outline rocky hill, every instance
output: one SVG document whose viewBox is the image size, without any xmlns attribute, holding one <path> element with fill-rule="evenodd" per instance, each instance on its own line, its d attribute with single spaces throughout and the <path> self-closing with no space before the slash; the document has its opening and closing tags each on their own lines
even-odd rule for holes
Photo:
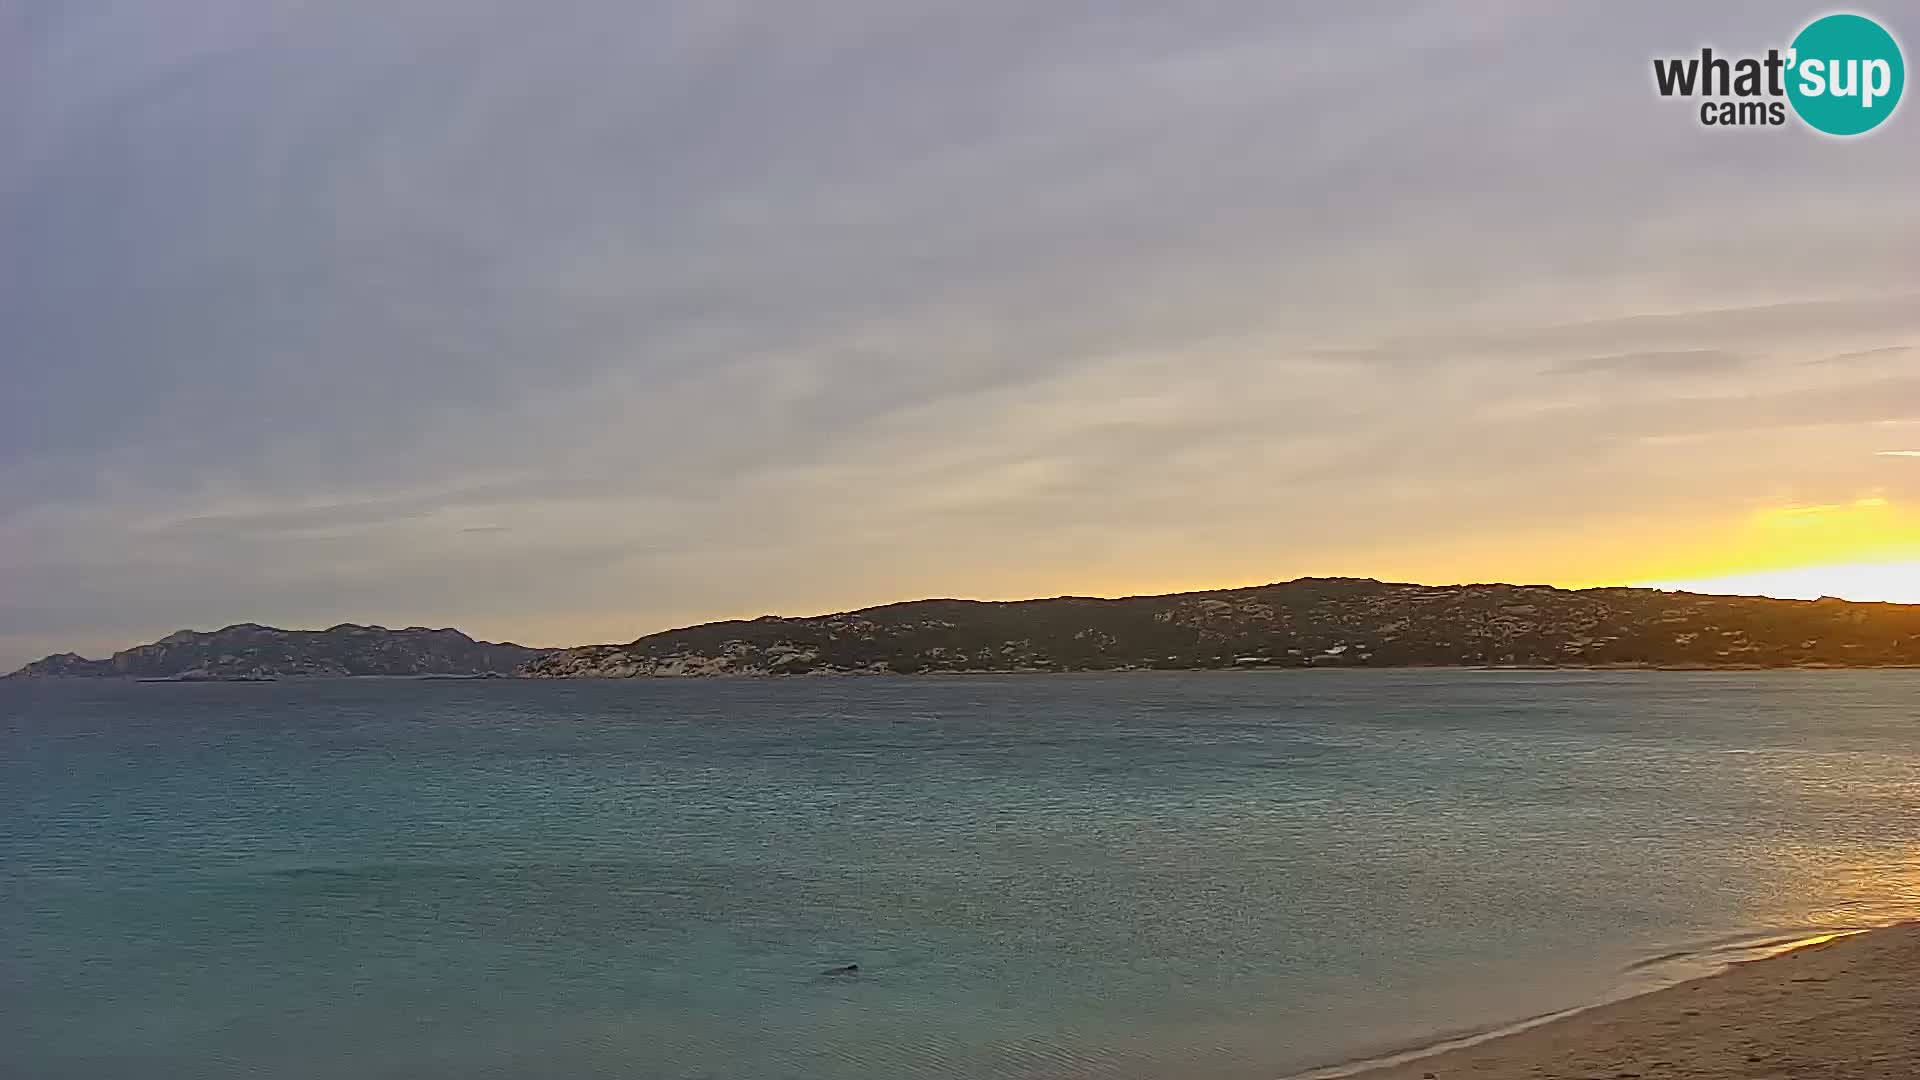
<svg viewBox="0 0 1920 1080">
<path fill-rule="evenodd" d="M 321 631 L 292 631 L 248 623 L 209 632 L 181 630 L 158 641 L 116 653 L 106 660 L 90 660 L 71 653 L 55 654 L 21 668 L 9 678 L 56 677 L 110 677 L 226 679 L 298 676 L 512 674 L 549 651 L 512 644 L 479 642 L 456 630 L 413 627 L 400 630 L 346 623 Z"/>
<path fill-rule="evenodd" d="M 211 679 L 367 675 L 597 677 L 1416 666 L 1689 667 L 1920 666 L 1920 605 L 1778 600 L 1613 588 L 1572 591 L 1542 586 L 1393 584 L 1364 579 L 1303 579 L 1249 588 L 1114 599 L 1071 597 L 1011 602 L 923 600 L 822 616 L 721 622 L 657 633 L 629 643 L 554 650 L 475 641 L 456 630 L 343 625 L 320 631 L 290 631 L 246 623 L 207 633 L 184 630 L 101 661 L 63 652 L 28 665 L 9 678 L 112 677 Z"/>
<path fill-rule="evenodd" d="M 1113 599 L 1071 597 L 1013 602 L 926 600 L 816 617 L 723 622 L 657 633 L 630 643 L 559 650 L 530 662 L 522 673 L 535 677 L 711 676 L 732 675 L 1480 665 L 1740 667 L 1920 665 L 1920 606 L 1713 596 L 1622 588 L 1580 590 L 1504 585 L 1421 586 L 1360 579 L 1303 579 L 1253 588 Z"/>
</svg>

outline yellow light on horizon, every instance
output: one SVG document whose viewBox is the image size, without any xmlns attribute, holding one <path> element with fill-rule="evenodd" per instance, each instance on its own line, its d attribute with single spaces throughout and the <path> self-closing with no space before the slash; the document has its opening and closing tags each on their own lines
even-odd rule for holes
<svg viewBox="0 0 1920 1080">
<path fill-rule="evenodd" d="M 1703 537 L 1688 545 L 1696 554 L 1682 563 L 1643 567 L 1634 583 L 1646 587 L 1716 594 L 1769 596 L 1786 599 L 1816 599 L 1825 596 L 1857 601 L 1920 604 L 1920 512 L 1877 493 L 1868 493 L 1848 501 L 1778 505 L 1756 511 L 1737 529 L 1712 540 Z"/>
<path fill-rule="evenodd" d="M 1725 595 L 1756 595 L 1787 599 L 1816 599 L 1825 596 L 1858 601 L 1920 604 L 1920 560 L 1840 564 L 1760 571 L 1678 580 L 1637 582 L 1642 587 Z"/>
</svg>

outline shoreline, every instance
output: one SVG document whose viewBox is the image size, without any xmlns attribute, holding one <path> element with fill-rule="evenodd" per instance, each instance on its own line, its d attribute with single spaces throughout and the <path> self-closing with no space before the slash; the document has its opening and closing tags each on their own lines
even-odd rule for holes
<svg viewBox="0 0 1920 1080">
<path fill-rule="evenodd" d="M 1758 958 L 1729 960 L 1719 970 L 1646 991 L 1614 997 L 1400 1050 L 1289 1075 L 1285 1080 L 1439 1080 L 1469 1076 L 1477 1080 L 1540 1080 L 1547 1077 L 1596 1077 L 1655 1080 L 1729 1080 L 1752 1077 L 1818 1076 L 1835 1080 L 1907 1080 L 1920 1075 L 1920 1005 L 1920 920 L 1872 928 L 1837 930 L 1752 948 L 1765 950 Z"/>
<path fill-rule="evenodd" d="M 802 672 L 736 671 L 691 674 L 644 674 L 512 675 L 505 678 L 533 682 L 593 681 L 597 682 L 734 680 L 859 679 L 923 679 L 1042 675 L 1108 675 L 1237 674 L 1290 674 L 1316 672 L 1603 673 L 1669 672 L 1676 673 L 1733 673 L 1907 671 L 1920 670 L 1920 663 L 1840 664 L 1826 662 L 1772 665 L 1752 664 L 1669 664 L 1635 662 L 1631 663 L 1574 665 L 1337 663 L 1286 665 L 1279 664 L 1178 667 L 1057 668 L 1053 667 L 950 669 L 904 672 L 857 669 L 827 669 Z"/>
<path fill-rule="evenodd" d="M 1637 663 L 1602 665 L 1337 664 L 1286 666 L 1167 667 L 968 669 L 912 672 L 829 670 L 795 673 L 747 672 L 659 675 L 385 674 L 290 674 L 195 678 L 123 675 L 93 676 L 0 675 L 0 683 L 66 685 L 341 681 L 534 682 L 769 681 L 846 678 L 911 680 L 1038 675 L 1169 675 L 1230 673 L 1243 674 L 1291 674 L 1313 672 L 1426 672 L 1572 674 L 1589 673 L 1637 673 L 1750 674 L 1804 672 L 1920 671 L 1920 664 L 1910 664 L 1678 665 Z"/>
</svg>

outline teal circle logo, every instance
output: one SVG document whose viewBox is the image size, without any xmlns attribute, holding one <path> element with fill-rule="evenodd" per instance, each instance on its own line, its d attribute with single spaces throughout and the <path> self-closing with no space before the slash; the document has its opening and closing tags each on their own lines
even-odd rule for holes
<svg viewBox="0 0 1920 1080">
<path fill-rule="evenodd" d="M 1793 109 L 1806 124 L 1824 133 L 1837 136 L 1858 135 L 1876 128 L 1895 110 L 1904 89 L 1904 61 L 1898 44 L 1889 32 L 1873 20 L 1856 14 L 1831 14 L 1816 20 L 1800 31 L 1791 44 L 1787 93 Z"/>
</svg>

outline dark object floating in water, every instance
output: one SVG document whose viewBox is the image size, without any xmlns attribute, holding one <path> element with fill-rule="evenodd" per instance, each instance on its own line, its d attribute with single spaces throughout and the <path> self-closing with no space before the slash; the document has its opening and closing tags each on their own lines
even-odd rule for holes
<svg viewBox="0 0 1920 1080">
<path fill-rule="evenodd" d="M 857 975 L 860 971 L 859 965 L 857 964 L 849 964 L 839 967 L 828 969 L 821 973 L 826 976 L 838 976 Z"/>
</svg>

